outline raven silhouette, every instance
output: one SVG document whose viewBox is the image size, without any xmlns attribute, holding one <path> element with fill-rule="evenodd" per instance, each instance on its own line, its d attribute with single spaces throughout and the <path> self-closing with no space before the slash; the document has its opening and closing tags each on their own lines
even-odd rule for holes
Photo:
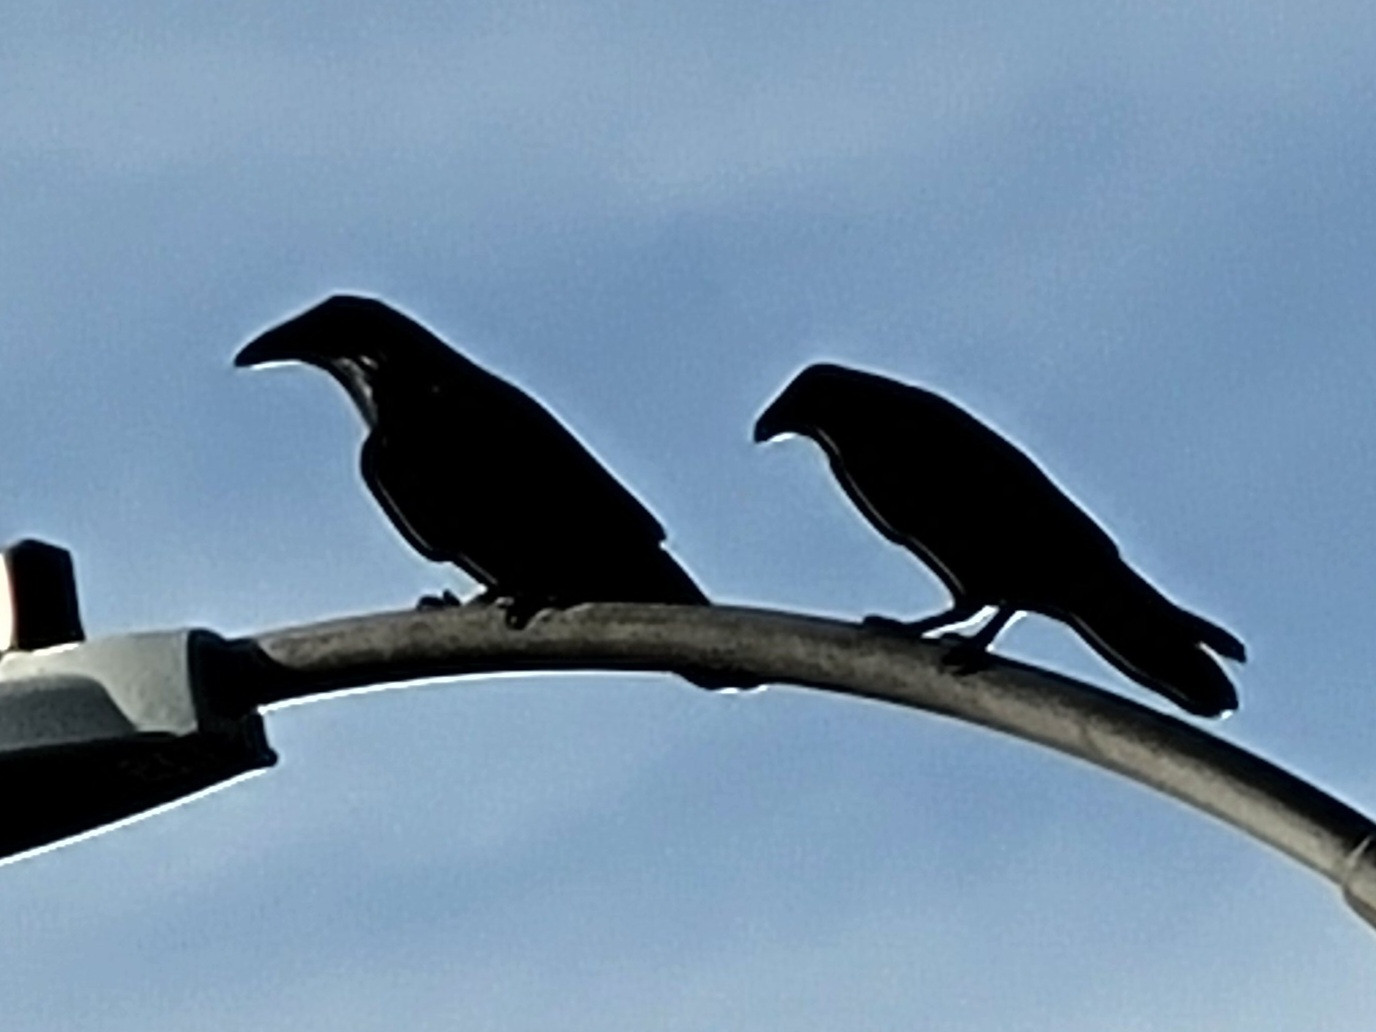
<svg viewBox="0 0 1376 1032">
<path fill-rule="evenodd" d="M 819 443 L 845 493 L 884 537 L 914 553 L 934 571 L 953 597 L 949 610 L 908 624 L 873 616 L 865 622 L 917 635 L 974 617 L 989 606 L 997 610 L 986 625 L 954 650 L 951 658 L 968 667 L 981 661 L 985 650 L 1017 611 L 1035 611 L 1068 623 L 1104 658 L 1136 682 L 1162 694 L 1190 713 L 1214 717 L 1237 707 L 1236 690 L 1204 646 L 1227 658 L 1244 661 L 1244 645 L 1226 630 L 1173 604 L 1122 560 L 1114 541 L 1024 453 L 956 405 L 931 392 L 875 374 L 821 362 L 802 370 L 760 415 L 753 431 L 758 443 L 792 432 Z"/>
<path fill-rule="evenodd" d="M 236 367 L 295 360 L 322 368 L 342 385 L 370 428 L 360 454 L 364 482 L 403 537 L 427 559 L 455 564 L 486 588 L 478 600 L 503 603 L 508 624 L 519 628 L 541 609 L 591 602 L 710 604 L 698 585 L 662 546 L 666 533 L 653 515 L 540 402 L 459 354 L 423 326 L 375 298 L 337 294 L 252 340 L 234 357 Z M 705 688 L 732 687 L 708 672 L 682 670 L 683 676 Z M 421 606 L 458 602 L 448 591 L 442 599 L 422 598 Z"/>
</svg>

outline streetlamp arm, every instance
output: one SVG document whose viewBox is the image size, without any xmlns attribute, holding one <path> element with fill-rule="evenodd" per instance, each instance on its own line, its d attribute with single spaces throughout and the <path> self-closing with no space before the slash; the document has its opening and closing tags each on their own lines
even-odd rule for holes
<svg viewBox="0 0 1376 1032">
<path fill-rule="evenodd" d="M 1027 665 L 991 656 L 987 668 L 958 674 L 941 663 L 946 647 L 939 642 L 918 641 L 833 620 L 748 608 L 597 604 L 541 613 L 521 630 L 506 626 L 501 608 L 475 605 L 428 611 L 377 614 L 267 632 L 229 644 L 250 662 L 249 670 L 224 682 L 238 693 L 252 686 L 238 703 L 254 707 L 371 684 L 504 671 L 699 669 L 755 682 L 783 682 L 917 708 L 986 727 L 1069 754 L 1139 782 L 1213 815 L 1306 865 L 1335 884 L 1358 915 L 1376 927 L 1376 824 L 1351 807 L 1276 765 L 1191 724 L 1077 680 Z"/>
</svg>

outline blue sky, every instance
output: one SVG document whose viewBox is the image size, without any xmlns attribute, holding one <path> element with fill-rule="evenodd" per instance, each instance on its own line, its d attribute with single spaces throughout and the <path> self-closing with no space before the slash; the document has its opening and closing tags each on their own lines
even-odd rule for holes
<svg viewBox="0 0 1376 1032">
<path fill-rule="evenodd" d="M 953 396 L 1024 445 L 1110 528 L 1131 560 L 1172 595 L 1240 633 L 1254 660 L 1236 672 L 1244 708 L 1217 730 L 1375 811 L 1376 353 L 1376 18 L 1359 2 L 976 3 L 180 4 L 5 3 L 0 27 L 0 538 L 37 534 L 73 547 L 93 633 L 200 624 L 228 634 L 405 604 L 460 579 L 411 555 L 363 492 L 355 466 L 360 424 L 334 385 L 307 370 L 232 371 L 232 352 L 255 331 L 339 288 L 382 294 L 551 405 L 654 508 L 684 562 L 719 599 L 837 615 L 925 613 L 945 602 L 933 578 L 857 519 L 807 445 L 751 446 L 752 416 L 799 365 L 822 356 L 885 371 Z M 791 689 L 715 698 L 669 678 L 588 675 L 477 680 L 295 706 L 268 719 L 282 763 L 266 774 L 130 827 L 0 869 L 0 1003 L 5 1031 L 104 1030 L 664 1029 L 1367 1030 L 1376 1007 L 1372 936 L 1322 883 L 1235 833 L 1125 782 L 1010 740 L 923 716 Z M 1059 626 L 1026 618 L 1000 647 L 1148 701 Z"/>
</svg>

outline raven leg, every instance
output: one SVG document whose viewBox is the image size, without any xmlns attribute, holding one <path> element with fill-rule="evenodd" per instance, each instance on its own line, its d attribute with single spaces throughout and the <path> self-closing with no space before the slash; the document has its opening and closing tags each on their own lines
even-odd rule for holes
<svg viewBox="0 0 1376 1032">
<path fill-rule="evenodd" d="M 910 636 L 919 637 L 929 631 L 970 619 L 982 610 L 984 606 L 968 600 L 956 600 L 948 610 L 914 621 L 901 621 L 878 615 L 866 615 L 862 621 L 865 626 L 901 633 Z"/>
<path fill-rule="evenodd" d="M 951 635 L 957 641 L 942 658 L 942 664 L 956 668 L 957 672 L 968 673 L 977 670 L 987 664 L 988 658 L 987 650 L 997 636 L 1019 610 L 1009 606 L 1001 606 L 977 633 L 967 638 Z"/>
</svg>

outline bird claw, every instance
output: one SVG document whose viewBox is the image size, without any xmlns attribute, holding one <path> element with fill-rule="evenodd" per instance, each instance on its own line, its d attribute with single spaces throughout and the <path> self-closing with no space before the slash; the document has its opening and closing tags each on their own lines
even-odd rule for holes
<svg viewBox="0 0 1376 1032">
<path fill-rule="evenodd" d="M 910 624 L 903 621 L 876 614 L 870 614 L 863 617 L 862 626 L 873 629 L 894 633 L 910 633 Z"/>
<path fill-rule="evenodd" d="M 465 603 L 451 591 L 447 589 L 438 595 L 423 595 L 414 606 L 417 611 L 430 611 L 461 606 Z"/>
<path fill-rule="evenodd" d="M 946 647 L 940 661 L 942 665 L 957 674 L 973 673 L 988 666 L 991 658 L 986 650 L 986 643 L 975 638 L 949 632 L 936 639 L 938 643 Z M 906 622 L 878 615 L 869 615 L 863 618 L 862 624 L 866 627 L 921 639 L 932 628 L 929 620 Z"/>
<path fill-rule="evenodd" d="M 502 611 L 504 623 L 510 629 L 519 630 L 527 626 L 536 614 L 550 607 L 547 602 L 537 599 L 520 599 L 498 594 L 491 590 L 485 591 L 466 601 L 459 598 L 449 589 L 438 595 L 424 595 L 418 601 L 415 607 L 417 611 L 434 611 L 468 605 L 495 606 Z"/>
<path fill-rule="evenodd" d="M 951 623 L 953 618 L 950 613 L 942 613 L 912 621 L 905 621 L 875 614 L 866 615 L 862 620 L 862 625 L 869 628 L 916 639 L 924 638 L 928 633 Z"/>
<path fill-rule="evenodd" d="M 941 664 L 959 675 L 974 673 L 989 666 L 992 659 L 982 643 L 957 634 L 946 634 L 939 639 L 941 644 L 948 646 L 947 651 L 941 656 Z"/>
<path fill-rule="evenodd" d="M 514 630 L 524 629 L 537 614 L 552 607 L 548 600 L 525 598 L 502 598 L 495 603 L 503 608 L 505 625 Z"/>
</svg>

